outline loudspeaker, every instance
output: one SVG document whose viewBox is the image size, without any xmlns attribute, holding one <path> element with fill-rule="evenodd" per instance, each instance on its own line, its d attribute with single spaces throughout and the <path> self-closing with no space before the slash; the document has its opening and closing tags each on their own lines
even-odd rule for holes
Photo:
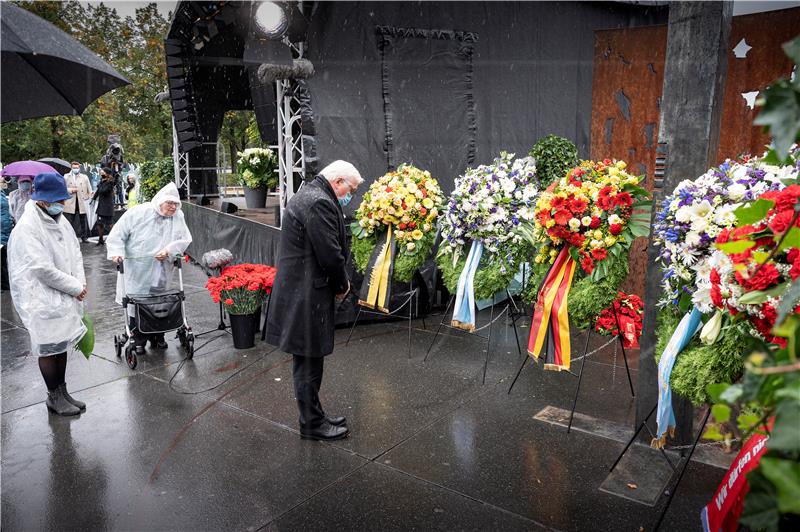
<svg viewBox="0 0 800 532">
<path fill-rule="evenodd" d="M 234 214 L 238 211 L 238 207 L 234 204 L 226 201 L 222 201 L 220 207 L 220 211 L 224 213 L 230 214 Z"/>
</svg>

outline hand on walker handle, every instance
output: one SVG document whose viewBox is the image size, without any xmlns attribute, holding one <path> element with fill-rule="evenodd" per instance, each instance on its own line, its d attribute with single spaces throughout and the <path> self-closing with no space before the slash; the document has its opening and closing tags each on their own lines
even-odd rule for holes
<svg viewBox="0 0 800 532">
<path fill-rule="evenodd" d="M 112 256 L 110 260 L 117 264 L 118 264 L 122 263 L 123 259 L 123 257 L 119 256 Z"/>
<path fill-rule="evenodd" d="M 169 255 L 168 251 L 165 249 L 160 250 L 155 256 L 156 261 L 157 260 L 162 261 L 168 257 Z"/>
</svg>

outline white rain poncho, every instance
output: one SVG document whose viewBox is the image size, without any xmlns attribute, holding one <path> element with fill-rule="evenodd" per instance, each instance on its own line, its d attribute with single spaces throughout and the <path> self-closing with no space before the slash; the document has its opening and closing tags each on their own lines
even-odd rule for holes
<svg viewBox="0 0 800 532">
<path fill-rule="evenodd" d="M 177 188 L 174 183 L 169 183 L 158 192 L 151 201 L 132 207 L 117 221 L 106 239 L 107 257 L 121 256 L 124 260 L 124 288 L 121 282 L 117 282 L 116 301 L 121 304 L 124 295 L 147 295 L 168 291 L 173 267 L 170 260 L 159 261 L 154 258 L 160 251 L 165 250 L 172 256 L 182 254 L 191 242 L 192 238 L 180 207 L 180 200 Z M 174 215 L 170 217 L 161 215 L 161 204 L 167 201 L 178 202 L 178 207 Z"/>
<path fill-rule="evenodd" d="M 15 307 L 30 336 L 32 352 L 40 357 L 61 353 L 74 346 L 87 330 L 82 321 L 83 305 L 76 297 L 82 292 L 85 285 L 85 276 L 79 242 L 72 227 L 62 214 L 55 220 L 37 206 L 35 202 L 31 201 L 26 204 L 24 213 L 13 230 L 9 241 L 8 262 L 11 293 Z"/>
</svg>

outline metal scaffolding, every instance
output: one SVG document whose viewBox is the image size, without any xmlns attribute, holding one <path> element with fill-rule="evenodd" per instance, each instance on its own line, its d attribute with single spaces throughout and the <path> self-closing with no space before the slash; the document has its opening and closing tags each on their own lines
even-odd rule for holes
<svg viewBox="0 0 800 532">
<path fill-rule="evenodd" d="M 300 179 L 305 179 L 305 157 L 302 139 L 301 103 L 298 97 L 300 88 L 297 82 L 285 79 L 276 81 L 277 124 L 278 130 L 279 188 L 280 198 L 280 214 L 282 220 L 285 209 L 294 192 L 295 174 L 299 175 Z M 297 57 L 302 59 L 304 50 L 304 43 L 291 44 L 287 42 Z"/>
<path fill-rule="evenodd" d="M 173 156 L 175 183 L 179 191 L 183 191 L 187 200 L 190 198 L 189 160 L 188 152 L 180 152 L 179 145 L 175 125 L 174 116 L 172 120 L 173 142 Z"/>
</svg>

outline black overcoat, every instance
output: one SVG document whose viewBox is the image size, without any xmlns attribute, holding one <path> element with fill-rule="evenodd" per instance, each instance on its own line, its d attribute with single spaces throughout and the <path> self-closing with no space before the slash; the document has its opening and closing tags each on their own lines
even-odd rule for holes
<svg viewBox="0 0 800 532">
<path fill-rule="evenodd" d="M 94 194 L 95 201 L 97 202 L 97 206 L 96 215 L 101 216 L 112 217 L 114 213 L 114 199 L 113 195 L 114 189 L 114 181 L 101 180 Z"/>
<path fill-rule="evenodd" d="M 346 269 L 347 245 L 343 215 L 332 187 L 324 177 L 318 175 L 314 180 L 304 186 L 290 199 L 282 219 L 277 271 L 270 303 L 267 330 L 267 341 L 287 353 L 310 357 L 321 357 L 332 353 L 334 344 L 334 327 L 335 295 L 343 293 L 347 287 L 348 279 Z"/>
</svg>

